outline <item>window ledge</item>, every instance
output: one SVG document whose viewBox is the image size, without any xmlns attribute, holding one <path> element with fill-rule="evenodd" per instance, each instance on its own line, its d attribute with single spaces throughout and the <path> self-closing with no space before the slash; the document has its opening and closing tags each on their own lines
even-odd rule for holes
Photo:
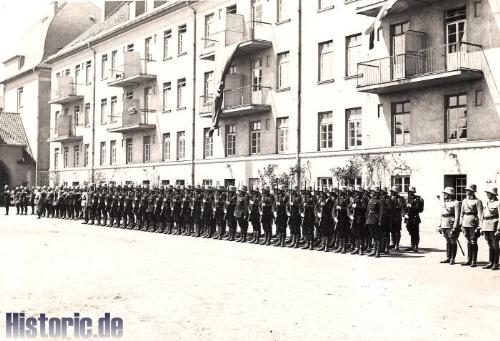
<svg viewBox="0 0 500 341">
<path fill-rule="evenodd" d="M 170 110 L 163 110 L 162 113 L 163 114 L 171 113 L 173 111 L 169 109 Z"/>
<path fill-rule="evenodd" d="M 186 53 L 188 52 L 183 52 L 181 53 L 180 53 L 176 56 L 180 57 L 188 54 Z"/>
<path fill-rule="evenodd" d="M 345 80 L 356 79 L 360 78 L 363 76 L 359 74 L 355 75 L 345 76 L 344 78 Z"/>
<path fill-rule="evenodd" d="M 320 8 L 316 11 L 319 13 L 320 13 L 330 10 L 334 9 L 336 7 L 333 5 L 331 6 L 329 6 L 324 8 Z"/>
<path fill-rule="evenodd" d="M 172 60 L 172 56 L 167 57 L 163 58 L 163 62 L 164 61 Z"/>
<path fill-rule="evenodd" d="M 318 85 L 327 84 L 334 83 L 334 79 L 331 79 L 329 80 L 318 81 L 317 84 Z"/>
<path fill-rule="evenodd" d="M 283 92 L 290 91 L 290 87 L 285 87 L 287 88 L 283 88 L 275 89 L 275 92 L 280 93 L 278 92 Z"/>
<path fill-rule="evenodd" d="M 276 25 L 280 25 L 291 22 L 291 19 L 289 18 L 287 19 L 286 19 L 279 21 L 276 22 Z"/>
<path fill-rule="evenodd" d="M 179 111 L 186 110 L 186 109 L 185 105 L 184 107 L 179 107 L 175 110 Z"/>
</svg>

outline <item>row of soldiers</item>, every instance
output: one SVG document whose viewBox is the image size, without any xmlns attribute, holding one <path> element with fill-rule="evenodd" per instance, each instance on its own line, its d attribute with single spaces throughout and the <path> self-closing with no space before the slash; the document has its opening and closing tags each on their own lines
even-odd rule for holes
<svg viewBox="0 0 500 341">
<path fill-rule="evenodd" d="M 267 245 L 285 246 L 323 251 L 333 250 L 338 253 L 367 254 L 377 257 L 389 253 L 389 249 L 399 250 L 402 223 L 405 223 L 411 238 L 411 246 L 408 250 L 418 252 L 420 237 L 419 233 L 420 215 L 424 208 L 423 199 L 417 195 L 414 187 L 409 187 L 407 200 L 401 196 L 397 186 L 390 189 L 374 186 L 367 190 L 359 186 L 355 188 L 322 189 L 304 188 L 285 189 L 282 185 L 276 188 L 250 189 L 243 185 L 238 191 L 236 187 L 166 186 L 152 188 L 148 186 L 92 185 L 73 187 L 36 187 L 33 201 L 39 218 L 44 217 L 68 219 L 83 219 L 83 224 L 117 227 L 170 234 L 174 233 L 199 237 L 236 240 L 239 226 L 239 242 L 247 242 L 249 225 L 252 229 L 252 242 Z"/>
<path fill-rule="evenodd" d="M 28 213 L 28 208 L 31 207 L 31 215 L 35 214 L 35 189 L 24 186 L 18 186 L 13 189 L 9 189 L 9 185 L 4 185 L 4 189 L 0 196 L 0 202 L 5 208 L 5 214 L 8 215 L 11 206 L 16 208 L 16 214 L 27 215 Z"/>
<path fill-rule="evenodd" d="M 488 244 L 489 254 L 489 263 L 482 268 L 495 270 L 499 270 L 500 246 L 500 231 L 498 228 L 500 205 L 498 199 L 498 189 L 491 185 L 485 190 L 487 199 L 484 203 L 476 197 L 477 189 L 477 185 L 471 184 L 466 187 L 466 197 L 461 201 L 457 200 L 455 188 L 447 187 L 442 191 L 443 196 L 438 196 L 441 201 L 442 212 L 438 231 L 442 234 L 446 241 L 446 258 L 440 263 L 446 263 L 454 265 L 458 247 L 462 248 L 458 239 L 462 231 L 467 241 L 467 261 L 462 264 L 464 266 L 476 267 L 478 254 L 478 240 L 482 235 Z"/>
</svg>

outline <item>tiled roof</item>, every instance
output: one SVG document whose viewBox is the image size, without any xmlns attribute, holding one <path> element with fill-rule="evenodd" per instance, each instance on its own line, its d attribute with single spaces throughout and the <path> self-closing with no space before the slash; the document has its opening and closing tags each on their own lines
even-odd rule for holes
<svg viewBox="0 0 500 341">
<path fill-rule="evenodd" d="M 123 0 L 123 3 L 107 18 L 101 23 L 93 25 L 86 31 L 79 36 L 67 45 L 57 53 L 49 57 L 49 59 L 56 56 L 64 54 L 91 41 L 96 38 L 106 33 L 117 26 L 128 21 L 129 17 L 129 2 Z"/>
<path fill-rule="evenodd" d="M 20 113 L 0 112 L 0 144 L 15 145 L 24 146 L 31 157 L 32 155 L 31 150 L 26 134 L 22 121 Z"/>
</svg>

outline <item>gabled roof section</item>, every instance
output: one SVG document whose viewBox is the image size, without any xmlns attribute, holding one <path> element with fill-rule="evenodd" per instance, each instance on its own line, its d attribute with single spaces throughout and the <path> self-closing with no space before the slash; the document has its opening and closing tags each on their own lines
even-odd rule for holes
<svg viewBox="0 0 500 341">
<path fill-rule="evenodd" d="M 4 112 L 0 112 L 0 144 L 14 145 L 23 146 L 31 157 L 33 157 L 32 153 L 20 114 L 18 113 Z"/>
</svg>

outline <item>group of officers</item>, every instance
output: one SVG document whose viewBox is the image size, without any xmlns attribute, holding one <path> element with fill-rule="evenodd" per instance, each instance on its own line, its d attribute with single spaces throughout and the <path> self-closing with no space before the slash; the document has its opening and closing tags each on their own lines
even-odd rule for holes
<svg viewBox="0 0 500 341">
<path fill-rule="evenodd" d="M 419 233 L 420 215 L 424 208 L 423 199 L 417 195 L 414 187 L 409 187 L 407 199 L 402 197 L 397 186 L 390 189 L 374 186 L 366 190 L 359 186 L 352 188 L 344 187 L 328 189 L 271 187 L 258 188 L 213 186 L 164 186 L 151 188 L 147 186 L 91 184 L 87 186 L 75 186 L 37 187 L 32 190 L 22 187 L 11 190 L 6 186 L 4 193 L 4 202 L 15 204 L 18 214 L 27 214 L 27 208 L 31 206 L 33 215 L 35 211 L 39 218 L 82 219 L 85 224 L 131 229 L 161 233 L 220 239 L 242 242 L 250 241 L 255 244 L 284 246 L 329 252 L 348 253 L 378 257 L 382 254 L 389 254 L 390 249 L 400 250 L 401 228 L 404 222 L 411 238 L 411 246 L 408 251 L 418 252 L 420 239 Z M 252 229 L 251 241 L 248 232 L 250 224 Z"/>
</svg>

